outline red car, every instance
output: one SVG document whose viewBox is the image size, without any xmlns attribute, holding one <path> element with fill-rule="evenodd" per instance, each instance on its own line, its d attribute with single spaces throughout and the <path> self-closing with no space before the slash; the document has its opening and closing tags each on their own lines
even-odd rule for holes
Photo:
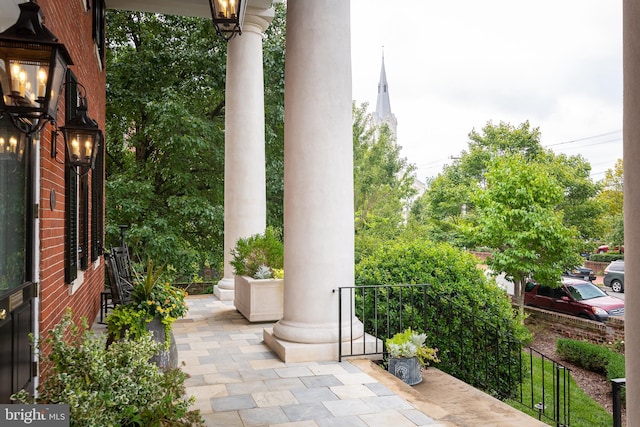
<svg viewBox="0 0 640 427">
<path fill-rule="evenodd" d="M 525 286 L 524 305 L 540 308 L 604 322 L 610 316 L 624 316 L 624 300 L 608 295 L 598 287 L 590 282 L 574 278 L 562 277 L 562 288 L 553 288 L 530 281 Z"/>
<path fill-rule="evenodd" d="M 609 245 L 602 245 L 598 247 L 596 251 L 598 254 L 602 254 L 607 252 L 610 250 Z M 617 252 L 624 253 L 624 246 L 621 247 L 617 246 L 613 246 L 615 247 L 611 250 Z"/>
</svg>

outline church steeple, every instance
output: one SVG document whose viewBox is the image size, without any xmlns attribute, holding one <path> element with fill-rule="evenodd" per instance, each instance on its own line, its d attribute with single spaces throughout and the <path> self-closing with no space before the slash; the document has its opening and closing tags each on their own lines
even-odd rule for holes
<svg viewBox="0 0 640 427">
<path fill-rule="evenodd" d="M 380 79 L 378 85 L 378 91 L 376 109 L 373 115 L 375 124 L 379 124 L 386 123 L 394 136 L 396 136 L 397 126 L 397 121 L 395 116 L 391 110 L 389 94 L 384 59 L 384 51 L 382 57 L 382 63 L 380 75 Z"/>
</svg>

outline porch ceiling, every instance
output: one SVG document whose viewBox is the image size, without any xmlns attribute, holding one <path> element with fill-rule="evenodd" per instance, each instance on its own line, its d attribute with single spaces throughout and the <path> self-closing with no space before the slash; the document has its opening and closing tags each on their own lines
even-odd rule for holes
<svg viewBox="0 0 640 427">
<path fill-rule="evenodd" d="M 211 18 L 210 6 L 208 0 L 106 0 L 106 8 L 111 9 L 130 10 L 135 11 L 159 13 L 173 15 L 190 16 L 206 18 Z M 272 0 L 248 0 L 247 6 L 259 9 L 268 9 L 272 5 Z"/>
</svg>

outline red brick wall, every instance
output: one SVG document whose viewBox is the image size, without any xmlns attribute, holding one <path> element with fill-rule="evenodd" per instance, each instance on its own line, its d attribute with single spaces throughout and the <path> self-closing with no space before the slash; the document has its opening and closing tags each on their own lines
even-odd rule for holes
<svg viewBox="0 0 640 427">
<path fill-rule="evenodd" d="M 598 344 L 604 344 L 620 340 L 624 340 L 624 319 L 612 317 L 604 323 L 539 309 L 534 307 L 525 307 L 525 312 L 527 316 L 525 323 L 538 324 L 543 324 L 549 329 L 565 337 L 573 339 L 589 341 Z"/>
<path fill-rule="evenodd" d="M 71 296 L 69 291 L 70 285 L 64 284 L 65 203 L 65 185 L 64 172 L 65 146 L 62 134 L 57 135 L 57 159 L 51 159 L 51 124 L 41 133 L 40 150 L 40 193 L 39 198 L 40 240 L 40 330 L 43 337 L 60 319 L 68 307 L 72 309 L 77 320 L 81 317 L 86 317 L 91 325 L 99 309 L 100 293 L 104 287 L 104 264 L 102 256 L 98 265 L 90 262 L 88 268 L 84 273 L 84 281 L 78 290 Z M 43 11 L 45 24 L 67 48 L 74 64 L 70 67 L 77 79 L 86 89 L 88 104 L 88 115 L 98 122 L 100 129 L 105 130 L 105 71 L 97 59 L 92 34 L 92 10 L 85 12 L 82 5 L 85 0 L 39 0 L 38 3 Z M 57 121 L 60 127 L 65 123 L 65 106 L 64 93 L 60 94 Z M 57 202 L 53 208 L 50 199 L 53 190 Z M 89 177 L 89 188 L 91 188 L 92 175 L 97 172 L 90 172 Z M 89 226 L 90 239 L 92 231 Z"/>
</svg>

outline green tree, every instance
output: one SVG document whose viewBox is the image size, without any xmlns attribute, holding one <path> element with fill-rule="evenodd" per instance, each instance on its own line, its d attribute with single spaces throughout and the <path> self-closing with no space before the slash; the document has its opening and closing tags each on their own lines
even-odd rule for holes
<svg viewBox="0 0 640 427">
<path fill-rule="evenodd" d="M 623 159 L 618 159 L 613 168 L 606 171 L 604 179 L 600 183 L 602 188 L 596 199 L 598 204 L 602 206 L 604 212 L 600 217 L 600 223 L 603 231 L 602 236 L 606 239 L 607 243 L 614 245 L 624 245 L 624 223 L 623 206 L 624 202 L 623 167 Z"/>
<path fill-rule="evenodd" d="M 384 240 L 394 239 L 405 227 L 405 208 L 416 193 L 414 186 L 415 178 L 414 173 L 415 167 L 399 154 L 401 149 L 387 125 L 377 126 L 373 124 L 371 115 L 367 113 L 367 103 L 357 107 L 354 102 L 353 111 L 354 188 L 356 255 L 357 259 Z"/>
<path fill-rule="evenodd" d="M 285 3 L 275 4 L 276 13 L 272 22 L 266 31 L 263 43 L 263 50 L 265 101 L 265 134 L 267 213 L 267 224 L 273 227 L 283 229 L 284 164 L 284 65 L 286 25 L 285 19 L 286 15 Z"/>
<path fill-rule="evenodd" d="M 583 239 L 594 237 L 598 230 L 597 218 L 602 210 L 593 198 L 597 194 L 598 186 L 590 179 L 590 166 L 582 156 L 557 155 L 541 146 L 539 129 L 530 127 L 529 123 L 525 122 L 516 127 L 502 122 L 496 125 L 490 122 L 479 132 L 473 130 L 469 135 L 469 147 L 450 165 L 445 167 L 439 175 L 429 182 L 428 189 L 412 213 L 414 219 L 432 222 L 432 238 L 439 240 L 444 239 L 458 246 L 472 247 L 478 244 L 472 225 L 478 222 L 473 194 L 486 186 L 486 173 L 493 159 L 500 156 L 515 154 L 520 155 L 527 162 L 536 161 L 555 165 L 550 171 L 564 191 L 565 197 L 558 201 L 557 209 L 564 211 L 564 222 L 569 227 L 576 227 Z"/>
<path fill-rule="evenodd" d="M 223 260 L 224 98 L 226 59 L 226 43 L 216 36 L 210 20 L 110 10 L 107 15 L 107 191 L 107 246 L 119 243 L 119 224 L 131 225 L 126 238 L 136 259 L 152 258 L 168 264 L 177 275 L 190 277 L 206 264 L 220 268 Z M 282 118 L 283 94 L 281 77 L 284 67 L 283 7 L 279 7 L 277 17 L 265 38 L 266 114 L 269 121 L 266 134 L 269 193 L 270 223 L 281 221 L 282 187 Z"/>
<path fill-rule="evenodd" d="M 493 255 L 486 261 L 494 274 L 506 273 L 506 277 L 514 282 L 514 295 L 522 310 L 524 298 L 523 287 L 527 278 L 532 277 L 536 280 L 551 286 L 559 286 L 561 274 L 581 262 L 577 246 L 577 229 L 564 225 L 562 212 L 556 209 L 563 196 L 563 189 L 554 177 L 546 164 L 528 161 L 522 154 L 509 154 L 493 159 L 486 174 L 486 188 L 478 193 L 476 200 L 478 208 L 478 232 L 480 240 L 485 245 L 495 249 Z"/>
</svg>

